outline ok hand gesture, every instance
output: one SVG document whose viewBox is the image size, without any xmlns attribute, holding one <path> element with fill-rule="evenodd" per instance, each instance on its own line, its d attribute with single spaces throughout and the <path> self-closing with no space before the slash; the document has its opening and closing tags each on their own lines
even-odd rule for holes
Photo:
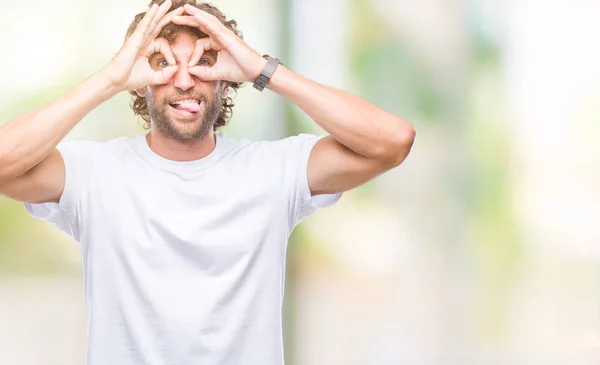
<svg viewBox="0 0 600 365">
<path fill-rule="evenodd" d="M 172 17 L 183 14 L 183 8 L 179 8 L 167 14 L 172 4 L 172 0 L 167 0 L 160 6 L 153 4 L 147 12 L 134 31 L 108 65 L 102 71 L 109 79 L 113 86 L 122 91 L 140 89 L 150 85 L 167 84 L 177 71 L 176 61 L 170 46 L 164 38 L 156 39 L 161 30 L 172 21 Z M 161 53 L 170 65 L 157 71 L 151 67 L 148 60 L 153 53 Z"/>
</svg>

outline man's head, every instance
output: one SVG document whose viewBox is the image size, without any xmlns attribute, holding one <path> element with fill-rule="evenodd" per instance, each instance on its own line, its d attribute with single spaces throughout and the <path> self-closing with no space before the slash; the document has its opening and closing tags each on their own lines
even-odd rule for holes
<svg viewBox="0 0 600 365">
<path fill-rule="evenodd" d="M 208 37 L 205 33 L 196 28 L 169 23 L 160 33 L 157 38 L 165 38 L 170 45 L 176 59 L 178 68 L 176 73 L 170 82 L 164 85 L 150 86 L 143 89 L 129 91 L 134 97 L 132 108 L 135 114 L 141 116 L 146 122 L 145 129 L 152 125 L 168 137 L 179 140 L 189 140 L 202 138 L 209 132 L 227 124 L 232 114 L 233 100 L 227 93 L 232 89 L 237 90 L 242 84 L 223 81 L 214 81 L 210 82 L 202 81 L 188 72 L 188 63 L 195 49 L 197 39 Z M 214 15 L 229 29 L 241 38 L 242 34 L 237 29 L 237 23 L 233 20 L 227 20 L 224 14 L 211 4 L 205 3 L 196 4 L 195 0 L 172 0 L 171 11 L 188 4 Z M 168 65 L 159 52 L 149 58 L 150 66 L 156 70 Z M 212 66 L 217 59 L 216 51 L 207 51 L 202 58 L 202 65 Z M 129 38 L 146 13 L 139 13 L 135 18 L 127 32 L 126 38 Z M 200 101 L 199 108 L 197 103 L 188 103 L 183 99 L 191 99 Z M 166 0 L 154 0 L 150 4 L 161 4 Z"/>
</svg>

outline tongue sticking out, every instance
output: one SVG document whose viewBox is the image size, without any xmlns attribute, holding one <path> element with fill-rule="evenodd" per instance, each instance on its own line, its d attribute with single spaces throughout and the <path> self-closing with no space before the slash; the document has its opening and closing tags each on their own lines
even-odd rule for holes
<svg viewBox="0 0 600 365">
<path fill-rule="evenodd" d="M 175 106 L 176 109 L 186 111 L 192 113 L 196 113 L 200 111 L 200 105 L 196 103 L 188 103 L 184 104 L 176 105 Z"/>
</svg>

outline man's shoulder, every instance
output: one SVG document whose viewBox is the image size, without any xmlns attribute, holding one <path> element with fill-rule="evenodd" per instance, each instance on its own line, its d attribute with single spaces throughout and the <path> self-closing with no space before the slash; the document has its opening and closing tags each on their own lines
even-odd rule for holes
<svg viewBox="0 0 600 365">
<path fill-rule="evenodd" d="M 75 148 L 99 149 L 112 147 L 115 148 L 123 148 L 123 147 L 131 144 L 136 138 L 128 137 L 117 137 L 104 141 L 88 140 L 78 139 L 74 139 L 64 140 L 60 142 L 58 146 L 65 146 Z"/>
<path fill-rule="evenodd" d="M 121 155 L 133 150 L 135 141 L 137 137 L 117 137 L 105 141 L 87 140 L 77 139 L 63 140 L 57 147 L 63 156 L 68 153 L 75 158 L 82 159 L 92 159 L 98 156 L 106 156 L 111 153 L 117 155 Z"/>
<path fill-rule="evenodd" d="M 232 147 L 243 148 L 251 150 L 258 149 L 258 150 L 265 149 L 280 150 L 292 147 L 295 145 L 318 140 L 320 137 L 316 135 L 307 133 L 302 133 L 277 139 L 252 140 L 248 139 L 239 139 L 233 138 L 222 132 L 219 133 L 219 137 L 228 145 Z"/>
<path fill-rule="evenodd" d="M 312 148 L 321 137 L 316 135 L 303 133 L 278 139 L 264 140 L 234 139 L 222 133 L 220 137 L 223 143 L 227 147 L 222 149 L 222 162 L 231 163 L 240 163 L 254 166 L 255 163 L 262 165 L 270 166 L 274 168 L 280 168 L 298 159 L 302 160 L 311 152 Z"/>
</svg>

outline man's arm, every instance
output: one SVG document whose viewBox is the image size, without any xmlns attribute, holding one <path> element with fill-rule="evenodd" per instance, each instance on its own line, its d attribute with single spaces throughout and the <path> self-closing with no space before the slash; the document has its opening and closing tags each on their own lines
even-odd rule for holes
<svg viewBox="0 0 600 365">
<path fill-rule="evenodd" d="M 380 174 L 400 164 L 406 158 L 413 144 L 415 132 L 412 126 L 402 119 L 354 95 L 322 85 L 294 73 L 280 65 L 272 77 L 268 87 L 297 105 L 304 111 L 330 135 L 317 142 L 310 156 L 308 164 L 308 182 L 313 195 L 337 193 L 348 190 L 363 184 Z"/>
<path fill-rule="evenodd" d="M 65 183 L 65 169 L 64 162 L 56 147 L 69 131 L 91 111 L 99 105 L 121 91 L 156 83 L 166 83 L 174 74 L 176 70 L 174 63 L 158 72 L 153 70 L 149 65 L 138 61 L 158 51 L 164 53 L 167 59 L 172 60 L 173 54 L 165 40 L 154 40 L 163 27 L 171 21 L 172 16 L 183 13 L 181 7 L 165 16 L 172 2 L 168 0 L 161 7 L 153 6 L 121 49 L 106 67 L 66 94 L 47 104 L 25 114 L 0 127 L 0 194 L 16 200 L 33 203 L 58 202 L 63 192 Z"/>
<path fill-rule="evenodd" d="M 28 113 L 0 127 L 0 194 L 19 201 L 36 202 L 58 202 L 64 188 L 65 174 L 65 168 L 62 158 L 56 148 L 58 144 L 64 137 L 83 117 L 97 106 L 112 96 L 113 92 L 107 80 L 99 75 L 95 75 L 68 93 L 51 102 Z"/>
<path fill-rule="evenodd" d="M 317 83 L 294 73 L 280 65 L 270 80 L 268 87 L 297 105 L 331 135 L 320 140 L 314 148 L 309 159 L 308 178 L 312 194 L 336 193 L 350 189 L 366 182 L 377 175 L 398 165 L 406 158 L 414 140 L 414 130 L 410 124 L 398 117 L 358 97 Z M 190 61 L 190 66 L 198 62 L 203 52 L 213 50 L 219 52 L 218 62 L 210 67 L 191 67 L 189 72 L 204 81 L 225 80 L 233 82 L 254 82 L 267 62 L 262 56 L 229 30 L 214 16 L 186 4 L 184 9 L 188 16 L 178 16 L 173 18 L 174 23 L 198 28 L 210 37 L 198 40 L 194 56 Z"/>
<path fill-rule="evenodd" d="M 59 151 L 55 149 L 40 162 L 23 174 L 0 185 L 0 194 L 17 201 L 39 204 L 51 202 L 58 203 L 64 189 L 65 183 L 65 166 L 61 155 Z"/>
</svg>

